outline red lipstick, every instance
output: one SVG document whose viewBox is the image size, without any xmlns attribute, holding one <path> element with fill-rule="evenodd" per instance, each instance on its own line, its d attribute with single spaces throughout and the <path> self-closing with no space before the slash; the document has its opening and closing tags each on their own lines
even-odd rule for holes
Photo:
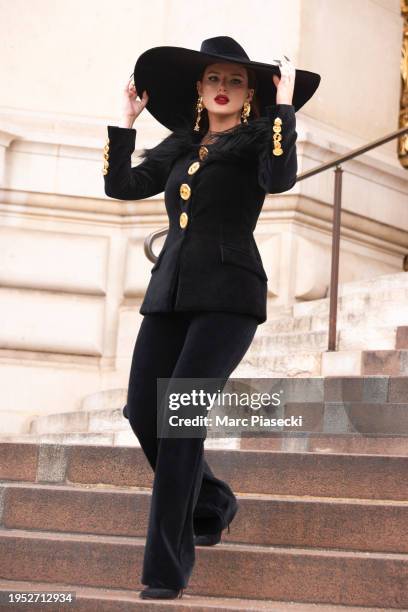
<svg viewBox="0 0 408 612">
<path fill-rule="evenodd" d="M 227 96 L 223 95 L 218 95 L 215 97 L 215 101 L 220 104 L 226 104 L 229 102 L 229 98 Z"/>
</svg>

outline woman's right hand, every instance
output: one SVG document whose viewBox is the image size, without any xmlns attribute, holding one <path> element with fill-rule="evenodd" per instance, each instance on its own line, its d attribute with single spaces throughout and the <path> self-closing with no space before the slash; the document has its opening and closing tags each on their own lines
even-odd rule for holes
<svg viewBox="0 0 408 612">
<path fill-rule="evenodd" d="M 128 127 L 131 127 L 146 105 L 148 101 L 149 97 L 146 91 L 144 89 L 141 99 L 137 101 L 138 94 L 132 78 L 126 85 L 123 91 L 122 114 L 122 123 Z"/>
</svg>

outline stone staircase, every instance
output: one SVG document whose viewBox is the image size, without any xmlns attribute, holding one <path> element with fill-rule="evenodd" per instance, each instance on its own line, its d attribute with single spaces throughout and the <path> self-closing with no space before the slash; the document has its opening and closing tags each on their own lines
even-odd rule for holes
<svg viewBox="0 0 408 612">
<path fill-rule="evenodd" d="M 337 352 L 327 352 L 329 302 L 328 298 L 295 304 L 290 307 L 280 309 L 259 327 L 251 347 L 232 376 L 244 378 L 258 377 L 282 377 L 381 375 L 408 375 L 408 274 L 404 272 L 380 276 L 372 280 L 344 283 L 339 286 L 339 297 L 337 329 Z M 79 411 L 70 413 L 58 413 L 34 418 L 28 434 L 0 437 L 0 441 L 14 440 L 25 441 L 119 445 L 139 445 L 122 416 L 122 409 L 126 401 L 126 389 L 110 389 L 90 395 L 84 399 Z"/>
<path fill-rule="evenodd" d="M 328 340 L 329 298 L 296 303 L 269 316 L 267 321 L 261 325 L 248 352 L 233 375 L 243 377 L 294 376 L 359 375 L 367 374 L 408 375 L 408 273 L 382 275 L 371 280 L 344 283 L 339 286 L 336 351 L 327 351 Z"/>
<path fill-rule="evenodd" d="M 287 379 L 320 379 L 325 391 L 322 402 L 304 401 L 285 405 L 284 416 L 301 411 L 305 418 L 304 430 L 251 437 L 205 440 L 207 460 L 218 476 L 228 481 L 238 496 L 241 508 L 221 544 L 211 548 L 197 547 L 194 575 L 182 599 L 147 602 L 137 598 L 153 476 L 122 409 L 126 401 L 126 389 L 107 389 L 84 398 L 80 410 L 35 417 L 27 434 L 0 437 L 0 595 L 8 591 L 75 591 L 78 611 L 177 610 L 269 610 L 310 612 L 408 609 L 408 477 L 408 274 L 402 273 L 340 286 L 337 352 L 327 352 L 328 299 L 299 303 L 280 311 L 259 327 L 252 346 L 232 377 L 258 379 L 278 376 Z M 66 609 L 47 604 L 46 610 Z M 11 607 L 27 611 L 27 604 Z"/>
<path fill-rule="evenodd" d="M 36 417 L 32 420 L 29 432 L 25 434 L 14 434 L 0 435 L 0 442 L 10 441 L 19 442 L 49 442 L 61 444 L 81 444 L 119 446 L 140 446 L 137 439 L 130 428 L 128 420 L 123 417 L 123 407 L 126 402 L 127 389 L 122 388 L 118 389 L 110 389 L 92 394 L 83 398 L 80 408 L 77 412 L 61 412 Z"/>
<path fill-rule="evenodd" d="M 348 379 L 354 376 L 408 376 L 408 274 L 404 272 L 380 276 L 372 280 L 344 283 L 339 286 L 337 333 L 337 351 L 327 352 L 329 298 L 298 303 L 278 311 L 259 327 L 251 347 L 232 376 L 237 378 L 342 376 Z M 86 396 L 77 412 L 60 412 L 34 418 L 27 434 L 0 436 L 0 441 L 42 442 L 122 446 L 140 446 L 122 413 L 126 398 L 126 389 L 109 389 Z M 371 452 L 391 450 L 401 452 L 405 450 L 405 439 L 387 438 L 383 440 L 366 437 L 347 435 L 342 441 L 340 435 L 331 438 L 322 432 L 312 441 L 312 437 L 285 441 L 281 436 L 276 442 L 282 450 L 320 450 L 329 451 L 365 448 Z M 224 440 L 224 446 L 239 448 L 237 440 Z M 208 441 L 208 446 L 217 447 L 217 440 Z"/>
<path fill-rule="evenodd" d="M 408 456 L 308 452 L 233 450 L 206 450 L 207 460 L 217 475 L 229 482 L 238 497 L 240 508 L 229 533 L 224 533 L 222 543 L 210 548 L 196 546 L 196 564 L 193 575 L 181 600 L 148 602 L 138 599 L 139 583 L 152 481 L 152 473 L 140 448 L 3 442 L 0 446 L 1 509 L 0 554 L 0 591 L 71 591 L 76 593 L 78 611 L 183 610 L 267 610 L 317 612 L 340 610 L 408 610 L 408 500 Z M 39 609 L 59 611 L 67 608 L 48 604 Z M 28 609 L 25 604 L 0 609 Z"/>
<path fill-rule="evenodd" d="M 281 408 L 282 412 L 273 416 L 303 415 L 303 427 L 297 430 L 272 432 L 254 437 L 249 437 L 246 432 L 240 437 L 208 437 L 205 442 L 206 448 L 219 448 L 285 451 L 293 452 L 352 453 L 391 455 L 408 455 L 408 376 L 338 376 L 306 378 L 302 376 L 302 384 L 319 381 L 324 394 L 321 401 L 291 402 Z M 38 417 L 32 421 L 30 433 L 25 434 L 0 436 L 0 442 L 76 444 L 123 447 L 141 447 L 123 413 L 123 407 L 126 402 L 126 392 L 123 388 L 97 393 L 84 398 L 80 411 L 53 414 Z M 257 391 L 257 381 L 263 379 L 248 379 L 245 383 L 250 385 L 244 389 L 251 392 Z M 229 391 L 243 391 L 243 388 L 230 387 Z"/>
</svg>

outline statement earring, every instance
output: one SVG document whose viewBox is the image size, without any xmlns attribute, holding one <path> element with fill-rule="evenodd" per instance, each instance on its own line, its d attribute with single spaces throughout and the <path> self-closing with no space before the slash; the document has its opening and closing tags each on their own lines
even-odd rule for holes
<svg viewBox="0 0 408 612">
<path fill-rule="evenodd" d="M 247 119 L 250 113 L 251 107 L 250 102 L 248 101 L 246 101 L 243 106 L 243 109 L 241 114 L 241 118 L 243 123 L 246 124 L 248 123 Z"/>
<path fill-rule="evenodd" d="M 203 103 L 203 99 L 202 96 L 199 96 L 196 105 L 197 114 L 196 121 L 194 128 L 194 131 L 198 132 L 200 128 L 199 125 L 201 117 L 201 113 L 204 107 Z"/>
</svg>

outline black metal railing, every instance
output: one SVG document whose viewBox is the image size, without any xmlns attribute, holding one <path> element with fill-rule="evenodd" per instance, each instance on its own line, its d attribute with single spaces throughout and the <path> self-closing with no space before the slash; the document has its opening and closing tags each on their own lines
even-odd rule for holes
<svg viewBox="0 0 408 612">
<path fill-rule="evenodd" d="M 348 153 L 341 155 L 312 169 L 308 170 L 297 175 L 296 183 L 300 181 L 320 173 L 334 167 L 334 188 L 333 211 L 332 241 L 331 260 L 330 293 L 329 322 L 328 347 L 328 351 L 336 351 L 337 315 L 339 263 L 340 249 L 341 212 L 342 196 L 342 178 L 343 170 L 340 164 L 356 157 L 385 143 L 408 133 L 408 127 L 404 127 L 388 134 L 356 149 L 354 149 Z M 154 255 L 152 248 L 153 241 L 162 236 L 167 234 L 168 227 L 156 231 L 147 236 L 144 242 L 144 251 L 148 259 L 154 263 L 158 257 Z"/>
</svg>

